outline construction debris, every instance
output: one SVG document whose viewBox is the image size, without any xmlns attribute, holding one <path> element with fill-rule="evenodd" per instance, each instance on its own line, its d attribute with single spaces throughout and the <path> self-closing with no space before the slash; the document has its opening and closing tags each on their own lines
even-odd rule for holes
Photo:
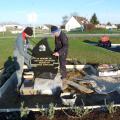
<svg viewBox="0 0 120 120">
<path fill-rule="evenodd" d="M 66 82 L 64 84 L 66 83 L 66 89 L 65 87 L 64 92 L 69 92 L 74 93 L 72 92 L 77 93 L 84 93 L 89 94 L 95 92 L 91 89 L 90 84 L 88 86 L 88 83 L 84 82 L 86 83 L 82 83 L 79 81 L 82 81 L 86 74 L 85 72 L 81 70 L 82 71 L 77 71 L 79 70 L 72 72 L 70 72 L 68 73 Z"/>
</svg>

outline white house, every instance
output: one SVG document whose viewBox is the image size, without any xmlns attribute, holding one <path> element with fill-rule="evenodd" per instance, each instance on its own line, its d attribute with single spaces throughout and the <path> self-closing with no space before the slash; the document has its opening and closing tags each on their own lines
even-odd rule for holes
<svg viewBox="0 0 120 120">
<path fill-rule="evenodd" d="M 70 31 L 70 30 L 82 27 L 84 24 L 88 24 L 89 22 L 86 18 L 77 16 L 72 16 L 67 23 L 66 22 L 65 29 L 66 31 Z"/>
<path fill-rule="evenodd" d="M 7 30 L 8 30 L 13 34 L 21 33 L 24 29 L 25 27 L 26 26 L 14 23 L 9 23 L 4 25 Z"/>
<path fill-rule="evenodd" d="M 0 32 L 6 32 L 6 27 L 4 25 L 0 25 Z"/>
<path fill-rule="evenodd" d="M 26 28 L 22 25 L 16 24 L 6 24 L 5 27 L 7 28 L 20 29 L 20 30 Z"/>
</svg>

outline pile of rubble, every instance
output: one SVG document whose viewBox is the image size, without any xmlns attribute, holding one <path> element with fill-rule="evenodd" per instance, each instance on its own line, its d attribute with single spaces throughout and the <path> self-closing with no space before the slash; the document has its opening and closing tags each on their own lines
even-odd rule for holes
<svg viewBox="0 0 120 120">
<path fill-rule="evenodd" d="M 69 72 L 67 78 L 66 82 L 67 86 L 64 90 L 64 92 L 73 93 L 79 93 L 77 94 L 83 93 L 88 94 L 96 92 L 100 94 L 106 94 L 119 89 L 120 85 L 120 66 L 118 65 L 112 65 L 102 64 L 104 65 L 100 65 L 93 69 L 96 69 L 96 74 L 89 75 L 89 74 L 87 73 L 92 73 L 92 69 L 88 72 L 88 68 L 87 70 L 84 69 L 80 71 L 77 71 Z"/>
</svg>

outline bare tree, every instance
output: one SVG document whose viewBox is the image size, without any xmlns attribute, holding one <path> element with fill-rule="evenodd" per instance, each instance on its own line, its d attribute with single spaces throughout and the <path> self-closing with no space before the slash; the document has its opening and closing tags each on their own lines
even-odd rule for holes
<svg viewBox="0 0 120 120">
<path fill-rule="evenodd" d="M 77 12 L 73 12 L 72 14 L 71 12 L 71 16 L 79 16 Z"/>
<path fill-rule="evenodd" d="M 111 26 L 112 25 L 109 21 L 107 24 L 107 25 Z"/>
<path fill-rule="evenodd" d="M 62 22 L 64 26 L 68 21 L 69 17 L 66 15 L 62 17 L 63 21 Z"/>
<path fill-rule="evenodd" d="M 76 12 L 74 12 L 70 14 L 70 16 L 65 15 L 65 16 L 62 17 L 62 24 L 64 25 L 68 22 L 69 18 L 71 18 L 73 16 L 78 16 L 78 13 Z"/>
</svg>

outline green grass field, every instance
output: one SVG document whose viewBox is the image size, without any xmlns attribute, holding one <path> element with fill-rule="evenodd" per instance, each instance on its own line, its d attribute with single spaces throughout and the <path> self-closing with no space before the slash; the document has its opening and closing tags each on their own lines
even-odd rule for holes
<svg viewBox="0 0 120 120">
<path fill-rule="evenodd" d="M 73 60 L 76 59 L 82 63 L 84 64 L 89 63 L 109 63 L 107 64 L 119 63 L 120 65 L 120 53 L 114 52 L 109 51 L 99 47 L 88 45 L 88 44 L 83 42 L 83 40 L 88 40 L 95 41 L 99 40 L 99 37 L 82 37 L 78 38 L 69 38 L 69 51 L 68 58 L 73 59 Z M 0 38 L 0 67 L 1 69 L 4 65 L 5 60 L 6 61 L 9 56 L 13 56 L 13 52 L 15 43 L 15 38 Z M 112 37 L 110 38 L 112 42 L 113 43 L 119 43 L 120 45 L 120 37 Z M 53 51 L 54 48 L 54 38 L 48 38 L 49 44 Z M 34 40 L 36 44 L 41 38 L 32 38 L 31 40 L 32 44 Z"/>
</svg>

